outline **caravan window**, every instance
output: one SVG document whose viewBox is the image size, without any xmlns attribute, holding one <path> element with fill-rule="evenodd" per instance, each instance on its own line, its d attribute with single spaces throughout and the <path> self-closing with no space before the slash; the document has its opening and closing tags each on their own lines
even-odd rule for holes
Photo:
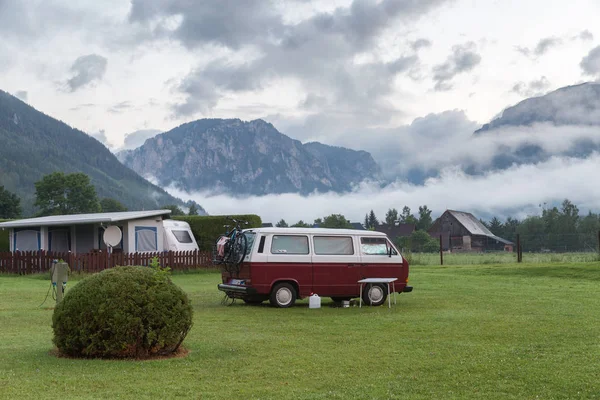
<svg viewBox="0 0 600 400">
<path fill-rule="evenodd" d="M 135 227 L 135 247 L 137 252 L 153 252 L 157 251 L 157 227 Z"/>
<path fill-rule="evenodd" d="M 193 243 L 192 239 L 188 231 L 182 230 L 172 230 L 172 232 L 176 239 L 179 243 Z"/>
<path fill-rule="evenodd" d="M 66 252 L 70 251 L 70 230 L 67 228 L 63 228 L 61 229 L 53 229 L 48 231 L 49 250 L 57 252 Z"/>
<path fill-rule="evenodd" d="M 25 251 L 35 251 L 40 250 L 40 234 L 39 230 L 27 229 L 22 230 L 15 230 L 14 245 L 14 250 Z"/>
</svg>

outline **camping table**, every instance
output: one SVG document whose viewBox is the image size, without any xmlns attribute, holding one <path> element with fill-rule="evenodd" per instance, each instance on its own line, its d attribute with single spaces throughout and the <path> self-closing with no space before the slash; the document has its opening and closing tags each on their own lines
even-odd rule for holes
<svg viewBox="0 0 600 400">
<path fill-rule="evenodd" d="M 399 278 L 368 278 L 357 281 L 360 283 L 360 288 L 359 307 L 362 307 L 362 290 L 363 284 L 367 283 L 383 283 L 387 284 L 388 292 L 388 308 L 391 308 L 391 299 L 390 284 L 391 282 L 394 295 L 394 304 L 396 304 L 396 300 L 395 281 Z"/>
</svg>

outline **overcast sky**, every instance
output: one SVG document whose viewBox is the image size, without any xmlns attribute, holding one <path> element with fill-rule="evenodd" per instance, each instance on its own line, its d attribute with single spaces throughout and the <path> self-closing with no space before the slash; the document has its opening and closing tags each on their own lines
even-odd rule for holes
<svg viewBox="0 0 600 400">
<path fill-rule="evenodd" d="M 424 145 L 434 147 L 444 133 L 460 139 L 520 100 L 568 85 L 600 79 L 600 3 L 596 0 L 533 0 L 511 1 L 489 0 L 271 0 L 115 0 L 93 1 L 49 0 L 0 0 L 0 88 L 17 96 L 38 109 L 106 141 L 113 147 L 140 145 L 149 136 L 191 120 L 208 117 L 252 119 L 264 118 L 284 133 L 302 141 L 318 140 L 325 143 L 370 150 L 379 161 L 395 151 L 386 134 L 406 149 L 413 162 L 454 167 L 441 150 L 418 154 Z M 560 142 L 560 132 L 555 132 L 553 143 Z M 488 139 L 481 141 L 482 148 L 490 147 Z M 537 201 L 527 197 L 521 203 Z M 127 138 L 126 133 L 142 131 Z"/>
</svg>

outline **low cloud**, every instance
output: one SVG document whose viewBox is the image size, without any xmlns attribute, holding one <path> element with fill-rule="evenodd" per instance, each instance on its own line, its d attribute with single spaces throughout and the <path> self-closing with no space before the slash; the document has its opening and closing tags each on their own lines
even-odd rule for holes
<svg viewBox="0 0 600 400">
<path fill-rule="evenodd" d="M 529 82 L 518 82 L 513 86 L 512 91 L 524 97 L 529 97 L 538 96 L 543 94 L 547 92 L 550 87 L 550 83 L 548 79 L 544 76 L 537 80 L 533 80 Z"/>
<path fill-rule="evenodd" d="M 130 133 L 125 136 L 123 146 L 118 150 L 131 150 L 143 145 L 146 140 L 155 136 L 162 132 L 159 130 L 148 129 L 144 130 L 140 130 Z"/>
<path fill-rule="evenodd" d="M 565 157 L 555 157 L 545 162 L 532 165 L 524 165 L 497 172 L 491 172 L 481 176 L 470 176 L 456 168 L 446 168 L 438 178 L 427 180 L 423 186 L 397 182 L 382 189 L 379 185 L 362 184 L 349 194 L 326 193 L 303 196 L 294 194 L 272 195 L 244 198 L 238 198 L 221 195 L 212 196 L 208 193 L 189 194 L 168 188 L 169 193 L 186 200 L 191 198 L 200 204 L 211 214 L 258 214 L 266 222 L 275 222 L 282 218 L 291 223 L 301 220 L 310 221 L 334 213 L 341 213 L 352 221 L 362 221 L 366 212 L 373 209 L 378 217 L 382 218 L 387 210 L 393 207 L 399 209 L 406 204 L 415 212 L 419 205 L 427 204 L 438 217 L 445 209 L 455 209 L 473 212 L 476 216 L 485 218 L 492 215 L 525 217 L 528 213 L 539 213 L 538 203 L 559 203 L 566 197 L 579 206 L 582 212 L 592 209 L 598 210 L 597 200 L 600 196 L 600 186 L 588 184 L 595 181 L 600 155 L 596 153 L 586 159 L 577 159 Z"/>
<path fill-rule="evenodd" d="M 481 56 L 477 53 L 475 43 L 471 42 L 465 44 L 452 47 L 452 53 L 443 64 L 440 64 L 433 67 L 433 79 L 435 82 L 435 91 L 444 91 L 452 89 L 452 80 L 456 75 L 470 71 L 476 67 L 481 61 Z"/>
<path fill-rule="evenodd" d="M 386 180 L 394 180 L 398 176 L 407 177 L 412 181 L 419 181 L 425 177 L 435 175 L 441 170 L 453 166 L 483 170 L 492 168 L 497 157 L 510 155 L 525 147 L 538 147 L 542 153 L 538 155 L 544 159 L 554 155 L 567 154 L 571 152 L 581 152 L 583 142 L 591 146 L 600 146 L 600 137 L 597 126 L 600 122 L 600 112 L 595 111 L 594 104 L 586 102 L 582 96 L 572 98 L 566 94 L 567 99 L 563 99 L 562 92 L 552 100 L 566 104 L 571 100 L 581 105 L 581 110 L 574 106 L 561 107 L 562 112 L 553 115 L 557 121 L 571 121 L 560 125 L 552 121 L 520 126 L 505 126 L 474 135 L 474 131 L 481 127 L 479 123 L 469 120 L 463 111 L 455 110 L 429 115 L 416 119 L 410 124 L 391 129 L 356 129 L 337 134 L 334 129 L 336 120 L 327 121 L 319 120 L 311 122 L 319 126 L 332 126 L 327 135 L 301 138 L 305 141 L 316 140 L 331 145 L 343 146 L 370 152 L 381 167 Z M 296 128 L 281 130 L 295 138 Z M 304 132 L 312 132 L 310 121 L 302 126 Z M 351 143 L 346 140 L 350 135 L 353 139 Z M 280 125 L 275 120 L 269 120 L 276 125 Z"/>
<path fill-rule="evenodd" d="M 600 46 L 597 46 L 588 53 L 581 61 L 580 66 L 585 74 L 596 77 L 600 79 Z"/>
<path fill-rule="evenodd" d="M 14 93 L 15 97 L 16 97 L 23 101 L 23 102 L 27 102 L 28 100 L 28 91 L 22 90 L 21 90 Z"/>
<path fill-rule="evenodd" d="M 107 60 L 106 58 L 96 54 L 91 54 L 77 58 L 71 67 L 70 70 L 73 76 L 67 81 L 67 85 L 72 92 L 92 83 L 93 82 L 101 80 L 106 72 L 107 64 Z"/>
<path fill-rule="evenodd" d="M 110 147 L 109 141 L 105 130 L 103 129 L 96 132 L 90 134 L 90 136 L 91 136 L 99 141 L 103 144 L 108 147 Z"/>
</svg>

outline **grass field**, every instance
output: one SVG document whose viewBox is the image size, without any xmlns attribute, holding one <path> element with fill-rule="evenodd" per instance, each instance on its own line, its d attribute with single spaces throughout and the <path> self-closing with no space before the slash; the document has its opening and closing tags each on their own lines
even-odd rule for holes
<svg viewBox="0 0 600 400">
<path fill-rule="evenodd" d="M 498 252 L 490 253 L 453 253 L 443 254 L 444 265 L 460 265 L 483 264 L 516 263 L 517 259 L 516 253 Z M 595 262 L 600 261 L 600 254 L 596 252 L 546 253 L 531 253 L 523 252 L 523 262 L 536 264 L 541 263 L 545 264 L 552 263 L 568 263 Z M 440 257 L 439 253 L 413 253 L 411 254 L 403 253 L 409 261 L 410 265 L 440 265 Z"/>
<path fill-rule="evenodd" d="M 219 277 L 214 271 L 175 275 L 172 279 L 190 294 L 195 310 L 194 326 L 184 344 L 191 352 L 186 358 L 137 362 L 54 358 L 51 354 L 51 310 L 38 307 L 47 292 L 48 282 L 40 277 L 0 277 L 0 398 L 76 398 L 329 399 L 581 399 L 600 398 L 600 263 L 570 264 L 511 264 L 456 266 L 414 266 L 409 280 L 416 290 L 399 296 L 396 307 L 331 308 L 328 299 L 323 299 L 323 309 L 308 309 L 306 299 L 291 309 L 276 309 L 266 306 L 220 305 L 221 296 L 216 287 Z"/>
</svg>

